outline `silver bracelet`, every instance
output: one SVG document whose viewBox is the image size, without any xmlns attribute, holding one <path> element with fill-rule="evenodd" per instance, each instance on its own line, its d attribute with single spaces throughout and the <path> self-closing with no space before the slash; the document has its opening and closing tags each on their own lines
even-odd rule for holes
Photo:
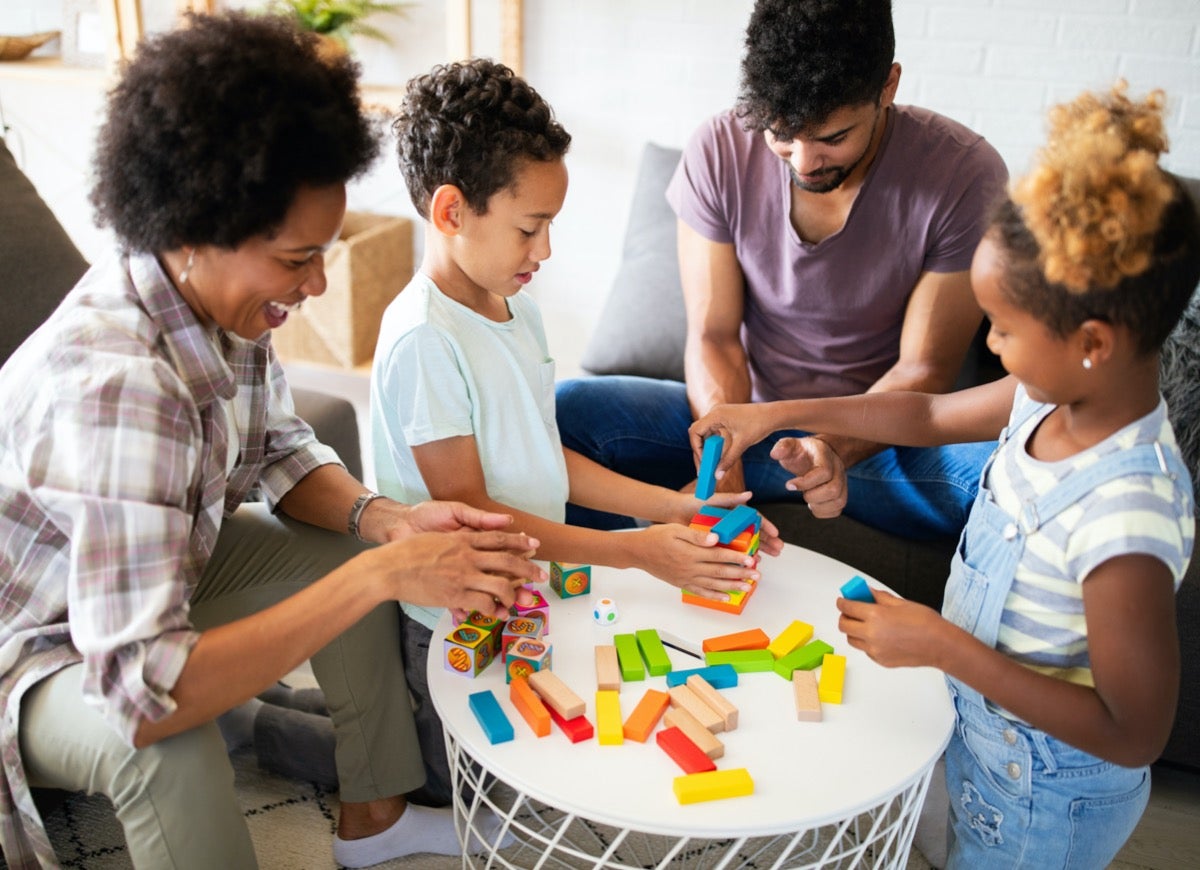
<svg viewBox="0 0 1200 870">
<path fill-rule="evenodd" d="M 348 521 L 348 532 L 359 541 L 365 543 L 371 543 L 362 537 L 359 525 L 363 512 L 372 501 L 384 497 L 381 493 L 367 491 L 357 497 L 350 511 Z"/>
</svg>

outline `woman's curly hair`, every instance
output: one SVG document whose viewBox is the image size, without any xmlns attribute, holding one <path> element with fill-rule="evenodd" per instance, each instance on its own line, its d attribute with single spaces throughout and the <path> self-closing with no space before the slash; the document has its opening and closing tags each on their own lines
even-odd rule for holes
<svg viewBox="0 0 1200 870">
<path fill-rule="evenodd" d="M 143 40 L 108 99 L 106 119 L 100 131 L 95 159 L 96 182 L 91 197 L 99 225 L 110 225 L 128 250 L 163 251 L 194 243 L 233 248 L 255 235 L 272 232 L 282 223 L 300 187 L 342 184 L 366 170 L 378 152 L 380 136 L 363 111 L 358 96 L 358 66 L 347 58 L 326 61 L 318 57 L 314 35 L 300 32 L 285 18 L 234 13 L 191 16 L 184 27 Z"/>
<path fill-rule="evenodd" d="M 1014 303 L 1038 317 L 1058 335 L 1066 335 L 1090 318 L 1125 326 L 1137 336 L 1141 353 L 1155 353 L 1180 317 L 1200 277 L 1200 223 L 1193 202 L 1178 181 L 1158 167 L 1158 156 L 1168 148 L 1162 120 L 1163 93 L 1155 90 L 1139 103 L 1128 98 L 1124 81 L 1105 95 L 1087 93 L 1051 111 L 1048 141 L 1031 172 L 1013 185 L 1011 196 L 1000 204 L 992 222 L 991 236 L 999 245 L 1005 266 L 1003 286 Z"/>
<path fill-rule="evenodd" d="M 890 0 L 758 0 L 751 14 L 745 36 L 737 114 L 748 130 L 769 131 L 784 142 L 822 122 L 840 108 L 878 102 L 894 60 L 895 41 Z"/>
<path fill-rule="evenodd" d="M 566 154 L 572 138 L 554 118 L 552 109 L 530 85 L 505 65 L 479 57 L 468 61 L 436 66 L 431 72 L 411 79 L 393 128 L 396 133 L 400 167 L 414 206 L 424 219 L 429 219 L 429 205 L 434 191 L 443 184 L 453 184 L 461 190 L 468 205 L 478 214 L 486 213 L 490 196 L 512 185 L 522 160 L 550 161 Z"/>
</svg>

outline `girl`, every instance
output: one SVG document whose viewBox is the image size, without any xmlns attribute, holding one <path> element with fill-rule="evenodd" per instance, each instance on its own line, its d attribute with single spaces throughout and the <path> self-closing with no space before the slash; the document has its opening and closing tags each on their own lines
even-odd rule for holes
<svg viewBox="0 0 1200 870">
<path fill-rule="evenodd" d="M 935 666 L 946 672 L 958 719 L 945 761 L 951 808 L 948 866 L 1105 867 L 1132 832 L 1149 798 L 1149 766 L 1164 746 L 1172 724 L 1180 676 L 1173 596 L 1185 572 L 1195 536 L 1193 492 L 1158 387 L 1159 349 L 1185 308 L 1200 275 L 1200 230 L 1194 205 L 1177 182 L 1156 165 L 1164 150 L 1161 92 L 1131 102 L 1121 83 L 1107 96 L 1086 94 L 1052 112 L 1050 136 L 1036 167 L 999 207 L 974 259 L 971 276 L 976 299 L 992 323 L 987 342 L 1010 374 L 1001 381 L 950 395 L 889 392 L 850 397 L 717 407 L 690 428 L 695 450 L 714 431 L 727 437 L 718 475 L 748 447 L 777 429 L 800 428 L 912 446 L 999 438 L 953 562 L 942 614 L 876 589 L 876 604 L 837 600 L 848 642 L 885 666 Z M 782 441 L 772 454 L 790 468 L 788 445 Z"/>
</svg>

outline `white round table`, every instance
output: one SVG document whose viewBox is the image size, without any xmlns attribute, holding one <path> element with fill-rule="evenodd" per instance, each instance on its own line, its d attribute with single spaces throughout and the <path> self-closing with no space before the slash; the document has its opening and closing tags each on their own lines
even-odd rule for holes
<svg viewBox="0 0 1200 870">
<path fill-rule="evenodd" d="M 941 672 L 928 668 L 884 669 L 847 644 L 837 627 L 837 590 L 857 572 L 841 562 L 789 545 L 778 558 L 764 557 L 760 584 L 740 616 L 684 604 L 679 590 L 640 571 L 593 567 L 592 595 L 561 600 L 547 587 L 553 671 L 587 703 L 587 717 L 595 724 L 595 645 L 611 643 L 613 635 L 652 627 L 665 642 L 698 652 L 703 639 L 760 627 L 773 639 L 795 619 L 812 624 L 815 634 L 847 659 L 843 704 L 823 704 L 823 722 L 798 722 L 790 683 L 773 672 L 739 674 L 738 686 L 721 691 L 739 710 L 737 729 L 716 735 L 726 746 L 717 768 L 746 767 L 754 781 L 753 795 L 681 806 L 672 792 L 672 780 L 683 772 L 651 737 L 643 744 L 600 745 L 595 738 L 573 745 L 555 724 L 547 737 L 538 738 L 510 702 L 503 666 L 494 662 L 474 680 L 444 668 L 440 645 L 453 626 L 445 613 L 435 630 L 428 668 L 430 690 L 443 723 L 454 778 L 456 820 L 463 836 L 485 807 L 500 814 L 523 848 L 464 857 L 464 866 L 533 867 L 735 867 L 752 862 L 762 867 L 905 866 L 931 772 L 950 737 L 954 716 Z M 490 688 L 514 727 L 515 740 L 492 745 L 468 706 L 469 694 Z M 666 689 L 664 676 L 620 684 L 621 719 L 626 719 L 648 688 Z M 620 615 L 614 626 L 600 627 L 591 620 L 591 602 L 602 595 L 614 599 Z M 674 669 L 702 667 L 704 661 L 668 646 Z M 497 779 L 511 788 L 492 789 Z"/>
</svg>

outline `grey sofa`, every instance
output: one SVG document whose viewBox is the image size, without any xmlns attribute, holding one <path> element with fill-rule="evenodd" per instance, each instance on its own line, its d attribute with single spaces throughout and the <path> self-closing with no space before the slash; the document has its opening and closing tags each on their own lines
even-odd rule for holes
<svg viewBox="0 0 1200 870">
<path fill-rule="evenodd" d="M 593 374 L 625 374 L 682 380 L 685 321 L 675 249 L 675 217 L 663 194 L 680 156 L 679 150 L 648 144 L 642 156 L 617 276 L 581 361 L 585 370 Z M 823 553 L 852 565 L 909 598 L 939 609 L 956 540 L 919 541 L 906 539 L 873 529 L 845 516 L 830 520 L 816 520 L 803 504 L 767 503 L 755 505 L 778 526 L 785 540 Z M 1200 558 L 1194 557 L 1176 601 L 1182 660 L 1181 691 L 1174 729 L 1161 762 L 1200 770 Z M 1172 418 L 1195 481 L 1200 482 L 1200 387 L 1195 386 L 1200 380 L 1200 294 L 1195 295 L 1189 311 L 1164 352 L 1163 390 L 1172 409 Z M 981 329 L 958 380 L 961 387 L 1003 375 L 995 358 L 986 350 Z M 1200 181 L 1184 179 L 1196 201 L 1200 203 Z"/>
<path fill-rule="evenodd" d="M 6 361 L 12 352 L 53 310 L 86 270 L 88 265 L 27 177 L 23 174 L 5 143 L 0 138 L 0 305 L 4 312 L 0 325 L 0 366 Z M 361 479 L 362 467 L 358 425 L 353 405 L 345 398 L 315 391 L 298 389 L 293 392 L 298 414 L 313 427 L 322 441 L 335 449 L 352 474 Z"/>
</svg>

